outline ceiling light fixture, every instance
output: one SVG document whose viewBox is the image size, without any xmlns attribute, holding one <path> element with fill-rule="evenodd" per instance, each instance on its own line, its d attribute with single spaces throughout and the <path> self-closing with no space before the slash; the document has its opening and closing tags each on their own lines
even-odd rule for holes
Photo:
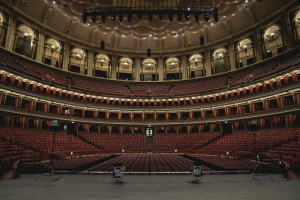
<svg viewBox="0 0 300 200">
<path fill-rule="evenodd" d="M 130 12 L 127 16 L 128 18 L 128 22 L 131 22 L 132 18 L 132 14 Z"/>
<path fill-rule="evenodd" d="M 181 22 L 182 18 L 182 16 L 180 12 L 179 14 L 178 12 L 177 17 L 178 22 Z"/>
<path fill-rule="evenodd" d="M 207 12 L 204 16 L 205 21 L 208 22 L 209 18 L 209 14 L 208 16 Z"/>
</svg>

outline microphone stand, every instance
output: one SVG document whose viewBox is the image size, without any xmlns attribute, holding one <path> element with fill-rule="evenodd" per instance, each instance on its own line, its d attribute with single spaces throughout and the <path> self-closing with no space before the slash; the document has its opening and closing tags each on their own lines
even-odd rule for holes
<svg viewBox="0 0 300 200">
<path fill-rule="evenodd" d="M 52 146 L 52 148 L 50 156 L 50 168 L 49 175 L 47 175 L 43 174 L 43 173 L 38 176 L 35 180 L 38 180 L 42 175 L 52 177 L 53 182 L 55 182 L 55 180 L 60 180 L 61 178 L 61 177 L 55 170 L 54 172 L 53 165 L 54 152 L 55 138 L 55 131 L 51 131 L 53 135 Z M 54 178 L 55 175 L 59 177 L 58 178 Z"/>
<path fill-rule="evenodd" d="M 255 137 L 256 132 L 253 132 L 254 138 L 255 150 L 255 154 L 256 166 L 252 174 L 250 181 L 254 181 L 253 180 L 255 176 L 255 180 L 258 177 L 260 172 L 261 172 L 265 173 L 263 174 L 269 177 L 273 182 L 274 180 L 274 179 L 266 173 L 262 166 L 263 162 L 262 163 L 258 163 L 258 154 L 257 150 L 256 135 Z"/>
</svg>

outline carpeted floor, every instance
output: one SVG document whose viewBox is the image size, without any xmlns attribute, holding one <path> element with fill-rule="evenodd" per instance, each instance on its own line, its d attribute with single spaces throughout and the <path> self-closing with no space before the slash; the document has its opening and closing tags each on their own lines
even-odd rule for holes
<svg viewBox="0 0 300 200">
<path fill-rule="evenodd" d="M 0 199 L 7 200 L 23 200 L 27 199 L 34 200 L 59 200 L 63 199 L 70 200 L 84 199 L 89 200 L 99 199 L 103 200 L 107 199 L 112 200 L 116 199 L 133 200 L 190 200 L 198 199 L 211 200 L 219 199 L 224 200 L 280 200 L 284 199 L 291 200 L 300 200 L 300 181 L 294 180 L 286 182 L 282 180 L 281 175 L 271 175 L 274 180 L 274 182 L 266 176 L 259 176 L 256 181 L 249 182 L 251 174 L 231 175 L 204 175 L 200 184 L 192 184 L 192 175 L 129 175 L 123 177 L 124 184 L 114 184 L 112 180 L 112 175 L 61 175 L 62 179 L 53 183 L 52 178 L 45 176 L 41 176 L 36 182 L 35 179 L 39 176 L 36 174 L 24 174 L 21 178 L 10 180 L 0 182 Z"/>
</svg>

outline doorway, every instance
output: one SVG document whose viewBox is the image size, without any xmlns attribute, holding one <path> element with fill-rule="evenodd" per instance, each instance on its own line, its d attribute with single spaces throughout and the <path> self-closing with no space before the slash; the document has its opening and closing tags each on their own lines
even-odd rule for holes
<svg viewBox="0 0 300 200">
<path fill-rule="evenodd" d="M 146 127 L 145 130 L 146 137 L 152 138 L 153 137 L 154 129 L 153 127 Z"/>
</svg>

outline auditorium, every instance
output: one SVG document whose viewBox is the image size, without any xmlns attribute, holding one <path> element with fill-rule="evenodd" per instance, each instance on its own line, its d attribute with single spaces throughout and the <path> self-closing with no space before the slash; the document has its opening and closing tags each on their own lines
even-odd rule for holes
<svg viewBox="0 0 300 200">
<path fill-rule="evenodd" d="M 113 199 L 138 200 L 217 199 L 300 200 L 300 0 L 1 0 L 0 5 L 0 199 Z"/>
</svg>

